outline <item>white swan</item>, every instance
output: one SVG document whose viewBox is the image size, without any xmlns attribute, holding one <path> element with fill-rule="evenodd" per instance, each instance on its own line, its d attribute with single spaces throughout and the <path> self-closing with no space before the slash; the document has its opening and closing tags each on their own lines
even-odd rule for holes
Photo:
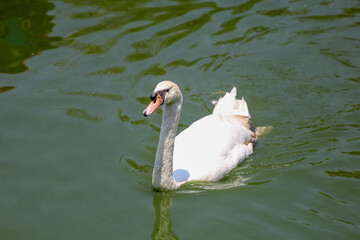
<svg viewBox="0 0 360 240">
<path fill-rule="evenodd" d="M 168 81 L 162 81 L 156 87 L 152 95 L 150 96 L 151 102 L 143 112 L 143 116 L 147 116 L 154 112 L 160 105 L 164 105 L 160 136 L 154 165 L 152 183 L 154 188 L 165 190 L 173 190 L 178 188 L 182 184 L 188 181 L 215 181 L 219 180 L 232 169 L 251 154 L 253 153 L 253 145 L 256 140 L 256 134 L 250 130 L 250 115 L 244 98 L 241 100 L 236 99 L 236 88 L 234 87 L 230 93 L 226 93 L 224 97 L 219 99 L 211 115 L 206 116 L 195 122 L 177 136 L 176 135 L 177 128 L 181 111 L 183 97 L 179 88 L 175 83 Z"/>
</svg>

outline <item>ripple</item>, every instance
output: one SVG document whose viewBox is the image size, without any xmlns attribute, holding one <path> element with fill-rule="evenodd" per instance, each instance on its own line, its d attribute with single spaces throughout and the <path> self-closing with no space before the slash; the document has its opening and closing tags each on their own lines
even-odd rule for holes
<svg viewBox="0 0 360 240">
<path fill-rule="evenodd" d="M 273 17 L 282 16 L 291 16 L 302 15 L 306 14 L 310 12 L 310 10 L 304 9 L 303 9 L 296 11 L 291 11 L 290 12 L 289 7 L 285 7 L 281 8 L 272 10 L 260 10 L 256 12 L 261 15 Z"/>
<path fill-rule="evenodd" d="M 358 6 L 355 6 L 351 8 L 344 8 L 342 11 L 342 13 L 330 15 L 323 15 L 325 14 L 320 15 L 316 15 L 300 17 L 299 19 L 306 20 L 326 21 L 332 21 L 345 18 L 351 18 L 356 17 L 356 14 L 360 13 L 360 10 Z"/>
<path fill-rule="evenodd" d="M 359 156 L 360 155 L 360 151 L 349 151 L 347 152 L 341 152 L 344 154 L 355 156 Z"/>
<path fill-rule="evenodd" d="M 155 64 L 154 64 L 149 67 L 148 68 L 141 71 L 137 74 L 132 85 L 133 86 L 137 85 L 141 79 L 142 77 L 150 75 L 155 76 L 161 76 L 165 74 L 166 74 L 166 70 L 158 65 L 160 65 L 161 64 L 157 63 Z"/>
<path fill-rule="evenodd" d="M 14 2 L 8 3 L 2 2 L 1 7 L 1 13 L 0 32 L 1 42 L 0 47 L 1 51 L 0 62 L 0 73 L 17 74 L 29 70 L 29 68 L 25 63 L 26 60 L 34 57 L 46 50 L 56 48 L 54 43 L 61 41 L 61 37 L 47 35 L 53 31 L 54 24 L 52 22 L 53 16 L 48 15 L 48 11 L 53 10 L 55 6 L 54 3 L 48 2 L 23 2 Z M 25 9 L 29 10 L 21 13 L 17 10 Z"/>
<path fill-rule="evenodd" d="M 0 93 L 2 93 L 12 90 L 16 88 L 15 86 L 2 86 L 4 87 L 0 87 Z"/>
<path fill-rule="evenodd" d="M 153 167 L 149 165 L 143 165 L 139 164 L 135 161 L 131 159 L 128 158 L 125 160 L 127 164 L 135 170 L 141 173 L 145 173 L 148 174 L 152 173 Z"/>
<path fill-rule="evenodd" d="M 231 32 L 235 30 L 237 30 L 237 25 L 239 21 L 246 17 L 247 16 L 240 16 L 231 19 L 221 24 L 221 26 L 219 26 L 223 29 L 211 35 L 215 36 Z"/>
<path fill-rule="evenodd" d="M 67 115 L 73 118 L 82 119 L 87 120 L 93 122 L 99 122 L 103 121 L 102 117 L 95 115 L 90 114 L 86 111 L 82 109 L 76 108 L 69 108 L 65 110 L 66 115 Z"/>
<path fill-rule="evenodd" d="M 126 67 L 122 66 L 113 66 L 115 67 L 104 68 L 106 69 L 99 70 L 95 72 L 90 73 L 89 75 L 105 75 L 118 74 L 123 73 L 126 69 Z"/>
<path fill-rule="evenodd" d="M 258 186 L 265 185 L 272 182 L 272 179 L 262 181 L 258 181 L 248 182 L 252 178 L 245 176 L 244 171 L 248 168 L 245 166 L 239 166 L 228 173 L 224 178 L 219 181 L 204 181 L 193 181 L 187 182 L 179 187 L 176 191 L 177 194 L 189 194 L 200 193 L 208 191 L 217 191 L 240 187 L 245 186 Z M 128 158 L 125 159 L 126 166 L 139 173 L 146 177 L 143 182 L 140 182 L 147 190 L 151 184 L 148 179 L 152 176 L 153 166 L 148 164 L 139 164 L 138 161 Z M 151 152 L 157 151 L 155 147 L 149 146 L 145 146 L 145 148 Z M 120 158 L 119 162 L 121 165 L 125 154 L 124 153 Z"/>
<path fill-rule="evenodd" d="M 334 220 L 344 223 L 351 225 L 356 226 L 353 222 L 348 221 L 338 218 L 333 218 Z"/>
<path fill-rule="evenodd" d="M 123 112 L 123 110 L 119 108 L 118 111 L 118 115 L 119 119 L 123 122 L 130 122 L 131 120 L 129 116 L 125 115 L 121 112 Z"/>
<path fill-rule="evenodd" d="M 301 162 L 302 162 L 308 158 L 306 157 L 302 157 L 302 158 L 287 162 L 284 163 L 280 163 L 276 164 L 277 163 L 270 164 L 264 165 L 266 164 L 256 164 L 252 165 L 253 168 L 264 169 L 271 169 L 282 168 L 297 164 Z"/>
<path fill-rule="evenodd" d="M 233 44 L 237 43 L 244 44 L 260 38 L 270 33 L 275 32 L 279 30 L 279 28 L 273 28 L 261 26 L 256 26 L 247 30 L 242 36 L 238 37 L 228 40 L 224 40 L 214 43 L 214 45 L 220 45 Z"/>
<path fill-rule="evenodd" d="M 353 138 L 347 139 L 347 141 L 352 142 L 352 141 L 356 141 L 360 140 L 360 137 L 357 137 Z"/>
<path fill-rule="evenodd" d="M 270 179 L 268 180 L 256 182 L 249 182 L 246 184 L 251 185 L 261 185 L 266 184 L 272 182 L 272 179 Z"/>
<path fill-rule="evenodd" d="M 342 64 L 344 66 L 352 68 L 357 68 L 357 66 L 353 65 L 349 60 L 343 59 L 342 59 L 343 57 L 348 55 L 351 52 L 341 51 L 334 51 L 330 49 L 321 49 L 320 51 L 320 55 L 321 54 L 327 55 L 331 57 L 335 60 Z"/>
<path fill-rule="evenodd" d="M 321 195 L 327 197 L 329 199 L 337 201 L 336 199 L 329 195 L 322 192 L 319 192 Z"/>
<path fill-rule="evenodd" d="M 189 194 L 197 193 L 201 193 L 207 191 L 218 191 L 230 189 L 245 186 L 247 185 L 247 181 L 251 178 L 250 177 L 246 177 L 239 175 L 235 177 L 237 178 L 232 177 L 231 181 L 227 180 L 226 181 L 226 176 L 223 180 L 216 182 L 188 182 L 182 185 L 181 186 L 177 191 L 179 193 L 191 193 Z M 257 184 L 260 185 L 262 184 Z"/>
<path fill-rule="evenodd" d="M 92 92 L 74 91 L 72 92 L 68 92 L 65 94 L 72 95 L 77 95 L 90 97 L 94 97 L 106 99 L 118 101 L 124 100 L 122 99 L 124 98 L 120 95 L 111 94 L 105 93 Z"/>
<path fill-rule="evenodd" d="M 172 45 L 176 42 L 186 37 L 192 33 L 196 31 L 211 20 L 212 12 L 206 13 L 195 19 L 186 22 L 156 33 L 146 40 L 139 42 L 133 44 L 132 47 L 135 49 L 133 53 L 130 54 L 126 57 L 127 61 L 137 61 L 146 59 L 158 54 L 162 50 Z"/>
<path fill-rule="evenodd" d="M 336 171 L 324 171 L 331 177 L 338 177 L 353 178 L 360 179 L 360 171 L 353 171 L 351 172 L 347 171 L 340 170 Z M 360 154 L 360 153 L 358 154 L 359 156 Z"/>
<path fill-rule="evenodd" d="M 360 125 L 351 123 L 352 124 L 334 124 L 329 126 L 319 127 L 322 125 L 313 125 L 302 127 L 296 128 L 298 129 L 315 128 L 315 129 L 305 132 L 303 133 L 305 134 L 309 134 L 326 131 L 327 133 L 329 130 L 338 131 L 343 131 L 348 130 L 352 128 L 356 128 L 359 132 L 360 130 Z"/>
<path fill-rule="evenodd" d="M 163 50 L 171 46 L 175 43 L 187 37 L 196 32 L 210 22 L 215 14 L 227 11 L 232 11 L 233 18 L 221 24 L 222 29 L 211 35 L 216 36 L 232 32 L 237 29 L 237 23 L 248 15 L 240 15 L 247 12 L 252 11 L 255 5 L 261 2 L 261 0 L 251 0 L 234 6 L 220 7 L 214 2 L 178 2 L 174 5 L 165 6 L 144 7 L 142 3 L 134 3 L 132 9 L 126 8 L 126 14 L 97 14 L 98 11 L 86 11 L 82 13 L 75 13 L 72 17 L 76 19 L 99 18 L 98 23 L 78 30 L 69 37 L 67 42 L 76 48 L 85 49 L 86 53 L 94 54 L 103 53 L 107 51 L 120 40 L 128 35 L 149 29 L 155 26 L 163 25 L 166 21 L 167 26 L 162 29 L 155 32 L 148 38 L 131 44 L 133 51 L 126 56 L 126 60 L 131 62 L 144 60 L 155 56 Z M 115 29 L 126 29 L 113 36 L 103 43 L 82 43 L 77 40 L 82 36 L 91 35 L 100 31 L 104 31 L 104 27 L 106 30 Z M 258 26 L 248 30 L 242 39 L 244 43 L 260 37 L 272 31 L 268 28 L 261 30 L 262 26 Z M 121 3 L 114 3 L 113 9 L 102 4 L 98 4 L 100 9 L 104 9 L 104 12 L 122 12 L 124 7 Z M 228 41 L 236 42 L 241 40 L 233 39 Z M 276 11 L 271 14 L 276 15 Z M 92 6 L 97 3 L 91 3 Z M 217 44 L 223 44 L 221 41 Z M 253 32 L 254 36 L 250 36 Z M 84 2 L 83 5 L 88 5 Z M 263 12 L 264 16 L 267 13 Z"/>
</svg>

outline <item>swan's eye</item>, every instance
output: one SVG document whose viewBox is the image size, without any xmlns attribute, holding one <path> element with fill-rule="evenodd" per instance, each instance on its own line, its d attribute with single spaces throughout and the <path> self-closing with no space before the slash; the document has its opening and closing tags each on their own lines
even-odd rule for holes
<svg viewBox="0 0 360 240">
<path fill-rule="evenodd" d="M 170 89 L 166 89 L 162 91 L 165 92 L 163 93 L 169 92 Z"/>
</svg>

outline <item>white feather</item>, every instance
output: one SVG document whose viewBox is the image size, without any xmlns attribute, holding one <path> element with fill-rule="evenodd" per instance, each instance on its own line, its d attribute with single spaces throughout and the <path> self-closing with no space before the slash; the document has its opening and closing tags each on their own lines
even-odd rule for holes
<svg viewBox="0 0 360 240">
<path fill-rule="evenodd" d="M 165 96 L 164 103 L 163 120 L 161 128 L 159 143 L 154 166 L 153 179 L 153 187 L 163 189 L 175 189 L 187 181 L 216 181 L 220 179 L 253 152 L 253 144 L 251 139 L 256 138 L 255 134 L 250 130 L 250 125 L 249 120 L 250 116 L 246 102 L 243 97 L 242 100 L 236 99 L 236 88 L 234 87 L 230 93 L 226 93 L 224 97 L 219 99 L 211 115 L 206 116 L 195 122 L 182 132 L 174 139 L 180 113 L 182 102 L 182 96 L 180 90 L 177 85 L 169 81 L 165 81 L 159 83 L 154 92 L 158 92 L 165 89 L 169 89 Z M 150 112 L 145 109 L 144 113 Z"/>
</svg>

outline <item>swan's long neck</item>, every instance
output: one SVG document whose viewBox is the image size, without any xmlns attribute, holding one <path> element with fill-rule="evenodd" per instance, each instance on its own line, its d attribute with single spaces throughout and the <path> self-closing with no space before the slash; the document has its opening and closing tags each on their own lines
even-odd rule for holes
<svg viewBox="0 0 360 240">
<path fill-rule="evenodd" d="M 160 135 L 156 156 L 153 173 L 153 180 L 152 178 L 153 187 L 158 189 L 171 190 L 175 189 L 180 185 L 174 180 L 173 173 L 173 159 L 174 143 L 181 110 L 182 103 L 182 99 L 181 100 L 170 105 L 164 104 L 164 107 L 162 121 Z"/>
</svg>

